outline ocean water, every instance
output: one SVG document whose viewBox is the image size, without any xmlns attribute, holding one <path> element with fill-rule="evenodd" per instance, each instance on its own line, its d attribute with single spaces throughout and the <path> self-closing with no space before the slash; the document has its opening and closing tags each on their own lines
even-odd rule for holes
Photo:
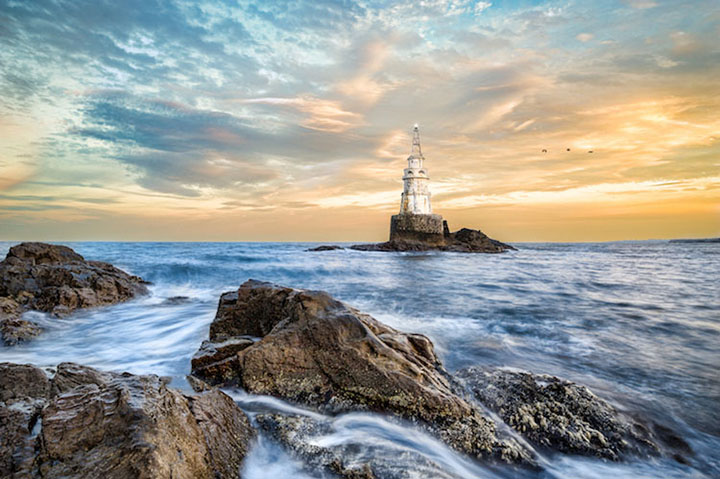
<svg viewBox="0 0 720 479">
<path fill-rule="evenodd" d="M 498 255 L 468 255 L 456 253 L 391 253 L 350 251 L 306 252 L 307 243 L 157 243 L 95 242 L 65 243 L 89 259 L 106 261 L 152 282 L 151 295 L 112 307 L 78 312 L 65 320 L 50 319 L 39 313 L 26 313 L 48 328 L 36 341 L 11 348 L 0 346 L 0 360 L 49 366 L 70 360 L 103 369 L 170 376 L 174 386 L 189 390 L 186 380 L 192 355 L 207 336 L 220 293 L 234 289 L 250 277 L 299 288 L 321 289 L 400 330 L 429 335 L 448 371 L 475 364 L 507 367 L 552 374 L 584 384 L 625 412 L 668 424 L 684 438 L 695 451 L 685 466 L 670 459 L 646 458 L 620 463 L 556 454 L 542 456 L 543 472 L 523 473 L 523 477 L 550 478 L 720 478 L 720 244 L 652 241 L 584 244 L 518 244 L 519 251 Z M 320 445 L 351 445 L 365 456 L 380 458 L 388 471 L 410 471 L 415 477 L 462 478 L 518 477 L 518 471 L 484 465 L 454 452 L 432 438 L 375 414 L 348 414 L 332 418 L 333 433 L 315 440 Z M 244 465 L 244 478 L 322 477 L 318 471 L 309 470 L 267 437 L 260 436 Z M 298 411 L 297 407 L 272 398 L 254 396 L 232 389 L 230 393 L 251 416 L 260 410 Z M 0 243 L 2 258 L 12 243 Z M 188 297 L 182 301 L 168 301 L 177 296 Z"/>
</svg>

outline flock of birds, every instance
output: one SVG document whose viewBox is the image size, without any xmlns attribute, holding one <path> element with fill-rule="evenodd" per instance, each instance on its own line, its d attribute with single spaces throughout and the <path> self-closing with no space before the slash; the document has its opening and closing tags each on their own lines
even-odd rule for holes
<svg viewBox="0 0 720 479">
<path fill-rule="evenodd" d="M 546 153 L 549 151 L 546 149 L 541 149 L 542 153 Z M 569 152 L 572 150 L 570 148 L 566 148 L 566 151 Z M 587 153 L 593 153 L 593 150 L 588 150 Z"/>
</svg>

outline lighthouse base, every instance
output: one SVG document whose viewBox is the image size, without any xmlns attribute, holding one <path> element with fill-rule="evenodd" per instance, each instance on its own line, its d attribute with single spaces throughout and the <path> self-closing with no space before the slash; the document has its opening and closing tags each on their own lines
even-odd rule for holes
<svg viewBox="0 0 720 479">
<path fill-rule="evenodd" d="M 445 240 L 442 215 L 434 214 L 399 214 L 391 217 L 390 234 L 390 241 L 399 241 L 420 242 L 430 245 L 445 245 Z"/>
</svg>

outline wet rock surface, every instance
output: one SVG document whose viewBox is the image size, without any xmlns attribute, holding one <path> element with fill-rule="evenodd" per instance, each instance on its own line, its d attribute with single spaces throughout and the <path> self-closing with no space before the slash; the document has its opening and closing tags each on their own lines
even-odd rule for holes
<svg viewBox="0 0 720 479">
<path fill-rule="evenodd" d="M 480 402 L 496 413 L 510 426 L 534 444 L 566 453 L 587 455 L 617 460 L 624 454 L 657 453 L 659 449 L 650 436 L 647 428 L 620 414 L 612 405 L 595 395 L 586 387 L 551 376 L 499 369 L 485 369 L 478 366 L 460 370 L 456 375 L 468 388 Z"/>
<path fill-rule="evenodd" d="M 48 312 L 58 316 L 63 316 L 77 309 L 112 304 L 130 299 L 137 295 L 146 294 L 147 289 L 143 280 L 139 277 L 130 275 L 107 263 L 96 261 L 88 261 L 68 247 L 41 243 L 22 243 L 11 248 L 6 257 L 0 264 L 0 295 L 14 299 L 26 309 Z"/>
<path fill-rule="evenodd" d="M 31 365 L 19 365 L 7 363 L 0 363 L 0 477 L 9 478 L 18 471 L 28 470 L 32 464 L 35 449 L 34 430 L 38 422 L 42 410 L 51 392 L 51 383 L 44 371 Z M 21 474 L 16 477 L 26 477 Z"/>
<path fill-rule="evenodd" d="M 0 297 L 0 338 L 4 344 L 11 346 L 23 341 L 29 340 L 40 334 L 41 330 L 40 326 L 33 322 L 22 318 L 23 307 L 13 299 L 6 297 Z"/>
<path fill-rule="evenodd" d="M 258 337 L 257 341 L 228 356 L 221 355 L 216 362 L 198 364 L 191 373 L 211 385 L 240 386 L 252 393 L 275 396 L 333 413 L 360 410 L 390 413 L 425 427 L 454 448 L 474 456 L 498 458 L 509 462 L 529 460 L 529 453 L 513 441 L 499 439 L 493 422 L 484 416 L 477 407 L 453 393 L 448 376 L 435 354 L 432 343 L 425 336 L 399 332 L 319 291 L 296 290 L 250 279 L 236 291 L 222 294 L 216 317 L 210 328 L 210 341 L 218 346 L 205 345 L 204 350 L 225 348 L 220 345 L 233 338 Z"/>
<path fill-rule="evenodd" d="M 340 477 L 346 479 L 414 479 L 418 478 L 455 479 L 462 477 L 485 477 L 485 468 L 470 461 L 466 464 L 446 460 L 451 456 L 440 443 L 422 434 L 407 437 L 399 444 L 393 444 L 389 439 L 403 433 L 395 422 L 360 413 L 352 413 L 332 418 L 315 415 L 303 415 L 259 414 L 255 418 L 258 428 L 275 441 L 282 445 L 293 457 L 302 462 L 313 477 Z M 518 466 L 513 466 L 518 477 L 525 477 L 528 471 Z M 358 430 L 364 431 L 352 440 L 347 440 Z M 496 477 L 488 472 L 487 477 Z"/>
<path fill-rule="evenodd" d="M 165 306 L 173 306 L 186 304 L 192 302 L 191 298 L 187 296 L 174 296 L 165 299 L 161 304 Z"/>
<path fill-rule="evenodd" d="M 319 435 L 329 434 L 332 429 L 330 421 L 303 416 L 289 416 L 277 414 L 265 414 L 254 417 L 260 428 L 283 446 L 291 455 L 305 463 L 315 474 L 319 473 L 326 477 L 340 477 L 344 479 L 375 479 L 379 477 L 391 479 L 389 475 L 377 476 L 370 464 L 370 459 L 360 460 L 353 458 L 353 452 L 346 447 L 334 447 L 315 444 L 313 440 Z"/>
<path fill-rule="evenodd" d="M 32 366 L 2 363 L 0 370 L 0 477 L 20 478 L 102 477 L 109 478 L 192 478 L 239 477 L 240 466 L 254 434 L 246 416 L 229 397 L 216 390 L 200 396 L 187 396 L 166 386 L 164 380 L 154 375 L 140 376 L 104 372 L 70 363 L 60 364 L 53 378 L 48 378 L 43 371 Z"/>
</svg>

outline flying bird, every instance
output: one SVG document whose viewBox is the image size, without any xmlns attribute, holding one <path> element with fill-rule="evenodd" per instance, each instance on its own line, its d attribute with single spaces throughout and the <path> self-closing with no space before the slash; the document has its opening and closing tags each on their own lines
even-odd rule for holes
<svg viewBox="0 0 720 479">
<path fill-rule="evenodd" d="M 542 149 L 543 154 L 544 153 L 547 153 L 547 149 Z"/>
</svg>

